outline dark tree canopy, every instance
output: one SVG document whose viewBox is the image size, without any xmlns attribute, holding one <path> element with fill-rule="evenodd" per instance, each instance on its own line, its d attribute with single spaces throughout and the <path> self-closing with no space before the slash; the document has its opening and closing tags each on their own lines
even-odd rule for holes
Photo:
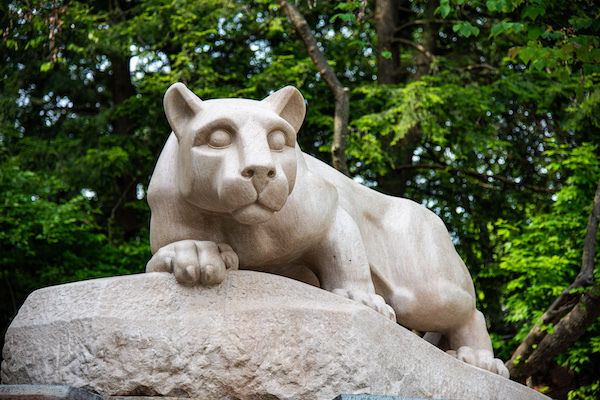
<svg viewBox="0 0 600 400">
<path fill-rule="evenodd" d="M 475 281 L 479 308 L 486 314 L 495 350 L 502 359 L 510 360 L 514 378 L 557 398 L 590 399 L 600 395 L 600 322 L 592 311 L 573 328 L 575 310 L 585 303 L 597 308 L 598 275 L 595 231 L 587 235 L 600 174 L 600 5 L 597 1 L 449 0 L 432 1 L 404 0 L 349 1 L 135 0 L 81 1 L 53 0 L 13 0 L 0 3 L 0 254 L 2 327 L 6 328 L 29 292 L 42 286 L 96 277 L 141 272 L 150 256 L 148 237 L 149 211 L 144 195 L 155 163 L 170 130 L 162 109 L 162 96 L 169 85 L 180 80 L 202 98 L 243 97 L 259 99 L 288 84 L 298 87 L 308 101 L 307 117 L 298 137 L 303 150 L 331 163 L 331 150 L 345 164 L 351 177 L 382 192 L 414 199 L 441 215 Z M 333 136 L 342 94 L 348 98 L 347 118 L 345 136 Z M 317 46 L 313 48 L 285 9 L 287 3 L 296 9 Z M 552 349 L 552 340 L 566 344 L 564 329 L 573 340 L 544 359 L 537 347 Z M 579 280 L 585 246 L 590 274 Z M 542 316 L 560 296 L 559 313 Z M 330 68 L 314 63 L 316 50 Z"/>
</svg>

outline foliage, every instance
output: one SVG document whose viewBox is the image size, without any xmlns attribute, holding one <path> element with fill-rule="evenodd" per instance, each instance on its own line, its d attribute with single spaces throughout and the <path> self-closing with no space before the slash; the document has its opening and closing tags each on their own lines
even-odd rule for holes
<svg viewBox="0 0 600 400">
<path fill-rule="evenodd" d="M 23 300 L 22 296 L 41 286 L 98 277 L 117 275 L 141 271 L 141 267 L 149 255 L 147 235 L 122 243 L 116 247 L 108 245 L 106 236 L 96 223 L 98 210 L 93 209 L 88 199 L 82 194 L 69 198 L 64 195 L 67 188 L 61 179 L 39 171 L 23 171 L 11 160 L 2 164 L 0 175 L 0 259 L 4 281 L 10 283 L 2 293 L 3 305 L 14 313 Z"/>
<path fill-rule="evenodd" d="M 547 165 L 549 170 L 568 176 L 566 183 L 557 194 L 548 212 L 541 213 L 531 208 L 520 224 L 510 224 L 503 220 L 497 222 L 497 231 L 503 242 L 498 271 L 491 272 L 499 279 L 503 276 L 512 278 L 507 284 L 504 301 L 507 311 L 506 320 L 519 328 L 508 348 L 514 348 L 527 334 L 532 326 L 550 304 L 574 279 L 580 268 L 585 231 L 598 179 L 600 179 L 600 163 L 596 154 L 597 146 L 585 143 L 578 148 L 572 151 L 565 146 L 557 146 L 545 153 L 557 160 Z M 583 369 L 597 369 L 600 365 L 597 342 L 600 338 L 600 325 L 598 320 L 588 331 L 587 335 L 559 358 L 559 362 L 578 373 Z M 542 327 L 552 333 L 552 326 Z M 600 273 L 596 270 L 597 277 Z"/>
<path fill-rule="evenodd" d="M 572 391 L 568 394 L 568 400 L 593 400 L 597 399 L 600 394 L 600 381 L 596 381 L 590 385 L 580 387 L 576 390 Z"/>
<path fill-rule="evenodd" d="M 562 79 L 568 78 L 574 72 L 582 76 L 600 73 L 600 40 L 597 35 L 600 30 L 600 12 L 593 1 L 554 1 L 550 2 L 539 0 L 488 0 L 484 1 L 442 0 L 437 10 L 442 17 L 455 16 L 463 17 L 473 11 L 480 13 L 487 8 L 491 18 L 483 18 L 476 20 L 484 28 L 489 29 L 490 38 L 500 35 L 508 37 L 514 42 L 521 43 L 509 49 L 508 54 L 511 59 L 519 59 L 530 68 L 539 71 L 545 68 L 548 73 Z M 455 31 L 459 31 L 466 37 L 471 35 L 478 36 L 480 29 L 466 21 L 458 21 L 453 27 Z"/>
</svg>

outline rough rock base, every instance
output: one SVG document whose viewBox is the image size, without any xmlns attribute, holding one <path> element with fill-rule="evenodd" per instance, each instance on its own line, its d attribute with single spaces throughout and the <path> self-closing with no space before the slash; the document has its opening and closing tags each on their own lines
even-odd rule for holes
<svg viewBox="0 0 600 400">
<path fill-rule="evenodd" d="M 282 277 L 250 271 L 231 271 L 222 285 L 212 288 L 178 286 L 171 274 L 155 273 L 91 280 L 41 289 L 30 295 L 7 332 L 1 374 L 3 384 L 42 384 L 80 387 L 105 395 L 154 395 L 211 399 L 251 399 L 264 398 L 331 399 L 341 393 L 365 393 L 427 398 L 462 399 L 549 399 L 544 395 L 496 375 L 460 362 L 366 307 L 322 290 Z"/>
</svg>

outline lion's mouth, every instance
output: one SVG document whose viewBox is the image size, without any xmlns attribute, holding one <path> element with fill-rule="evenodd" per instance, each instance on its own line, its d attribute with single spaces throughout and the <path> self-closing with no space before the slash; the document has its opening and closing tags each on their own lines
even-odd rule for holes
<svg viewBox="0 0 600 400">
<path fill-rule="evenodd" d="M 272 209 L 258 202 L 253 202 L 253 203 L 243 206 L 233 211 L 231 214 L 234 219 L 243 224 L 250 225 L 258 224 L 265 222 L 271 218 L 274 214 L 278 210 Z"/>
</svg>

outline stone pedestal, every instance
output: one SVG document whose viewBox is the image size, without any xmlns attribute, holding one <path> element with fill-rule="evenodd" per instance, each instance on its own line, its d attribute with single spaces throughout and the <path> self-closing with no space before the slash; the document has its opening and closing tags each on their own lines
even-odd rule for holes
<svg viewBox="0 0 600 400">
<path fill-rule="evenodd" d="M 1 376 L 3 384 L 42 384 L 80 387 L 105 395 L 153 395 L 210 399 L 331 399 L 341 393 L 366 393 L 425 398 L 462 399 L 549 399 L 543 395 L 514 382 L 458 361 L 367 307 L 319 289 L 282 277 L 251 271 L 231 271 L 220 286 L 209 288 L 180 286 L 169 273 L 155 273 L 91 280 L 41 289 L 30 295 L 7 332 Z"/>
</svg>

